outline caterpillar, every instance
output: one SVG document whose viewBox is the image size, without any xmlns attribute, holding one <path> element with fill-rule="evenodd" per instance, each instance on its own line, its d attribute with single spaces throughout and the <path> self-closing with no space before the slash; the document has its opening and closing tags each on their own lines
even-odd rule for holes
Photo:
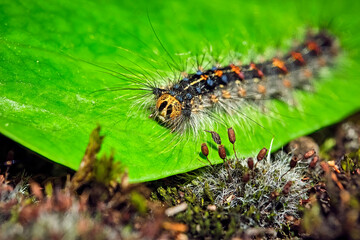
<svg viewBox="0 0 360 240">
<path fill-rule="evenodd" d="M 196 73 L 183 74 L 183 78 L 164 86 L 159 86 L 155 83 L 148 81 L 144 83 L 134 82 L 143 90 L 147 91 L 149 98 L 137 100 L 136 105 L 146 106 L 153 113 L 149 116 L 174 132 L 182 133 L 188 130 L 192 131 L 195 135 L 212 120 L 219 121 L 216 113 L 225 112 L 234 118 L 243 105 L 267 99 L 276 99 L 285 100 L 291 93 L 291 89 L 304 89 L 311 84 L 311 79 L 315 78 L 321 68 L 332 64 L 339 50 L 334 37 L 325 31 L 321 31 L 315 34 L 309 32 L 304 42 L 282 57 L 274 57 L 270 60 L 259 63 L 252 62 L 247 65 L 243 65 L 232 63 L 226 66 L 217 65 L 205 70 L 199 67 Z"/>
</svg>

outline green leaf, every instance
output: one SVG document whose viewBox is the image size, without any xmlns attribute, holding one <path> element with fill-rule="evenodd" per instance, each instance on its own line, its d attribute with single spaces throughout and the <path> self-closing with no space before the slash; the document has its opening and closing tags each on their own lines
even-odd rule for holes
<svg viewBox="0 0 360 240">
<path fill-rule="evenodd" d="M 174 65 L 173 59 L 179 64 L 189 57 L 201 56 L 205 48 L 212 49 L 212 56 L 228 56 L 235 52 L 243 54 L 238 57 L 245 62 L 271 49 L 279 49 L 284 53 L 291 47 L 292 39 L 301 40 L 306 28 L 320 28 L 325 25 L 339 40 L 342 50 L 338 63 L 324 78 L 315 83 L 315 93 L 295 92 L 297 105 L 295 109 L 278 102 L 270 102 L 263 114 L 244 109 L 244 114 L 258 124 L 246 119 L 241 125 L 228 120 L 226 126 L 218 126 L 213 129 L 226 138 L 226 127 L 234 127 L 237 137 L 236 148 L 243 156 L 253 153 L 268 145 L 274 135 L 274 149 L 278 148 L 291 139 L 311 132 L 319 128 L 338 121 L 359 109 L 359 34 L 359 3 L 347 1 L 336 2 L 320 1 L 307 2 L 295 1 L 278 2 L 248 1 L 156 1 L 81 1 L 47 1 L 35 0 L 30 2 L 14 0 L 0 3 L 0 132 L 29 148 L 52 160 L 77 170 L 85 150 L 90 132 L 99 122 L 106 137 L 103 151 L 110 152 L 111 147 L 115 149 L 115 158 L 127 166 L 131 182 L 147 181 L 191 170 L 202 166 L 200 148 L 201 142 L 210 141 L 211 136 L 201 132 L 197 138 L 191 135 L 177 136 L 148 117 L 151 113 L 146 109 L 135 110 L 131 97 L 137 96 L 134 90 L 112 91 L 97 91 L 101 89 L 129 85 L 129 71 L 138 74 L 144 73 L 153 81 L 173 76 L 169 66 Z M 128 75 L 127 79 L 111 76 L 111 70 Z M 211 150 L 210 160 L 220 162 L 215 149 Z M 148 16 L 160 40 L 167 52 L 161 46 L 150 26 Z M 233 147 L 225 143 L 230 154 Z"/>
</svg>

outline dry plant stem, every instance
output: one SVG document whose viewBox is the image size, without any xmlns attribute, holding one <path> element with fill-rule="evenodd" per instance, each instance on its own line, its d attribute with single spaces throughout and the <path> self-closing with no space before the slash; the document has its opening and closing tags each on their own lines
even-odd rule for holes
<svg viewBox="0 0 360 240">
<path fill-rule="evenodd" d="M 280 178 L 280 179 L 284 177 L 286 174 L 292 170 L 292 168 L 291 168 L 283 174 Z"/>
<path fill-rule="evenodd" d="M 231 175 L 229 161 L 226 159 L 222 160 L 224 161 L 224 164 L 226 169 L 228 173 L 228 178 L 229 182 L 233 182 L 233 179 Z"/>
<path fill-rule="evenodd" d="M 208 161 L 212 168 L 213 168 L 213 164 L 211 162 L 208 158 L 208 156 L 206 156 L 207 161 Z"/>
<path fill-rule="evenodd" d="M 233 149 L 235 156 L 236 160 L 239 161 L 239 160 L 237 156 L 235 148 L 235 144 L 233 144 Z"/>
</svg>

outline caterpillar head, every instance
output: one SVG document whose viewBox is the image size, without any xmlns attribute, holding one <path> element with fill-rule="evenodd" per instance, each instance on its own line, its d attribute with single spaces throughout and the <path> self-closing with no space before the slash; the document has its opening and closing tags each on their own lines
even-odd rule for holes
<svg viewBox="0 0 360 240">
<path fill-rule="evenodd" d="M 165 123 L 176 118 L 181 115 L 182 109 L 182 104 L 173 96 L 167 93 L 162 93 L 159 97 L 156 102 L 156 110 L 158 119 L 162 122 Z"/>
</svg>

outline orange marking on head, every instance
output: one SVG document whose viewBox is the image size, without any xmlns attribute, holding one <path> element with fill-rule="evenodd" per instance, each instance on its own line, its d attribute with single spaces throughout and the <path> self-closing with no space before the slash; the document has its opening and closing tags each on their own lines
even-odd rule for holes
<svg viewBox="0 0 360 240">
<path fill-rule="evenodd" d="M 233 65 L 235 64 L 230 64 L 231 70 L 232 71 L 236 73 L 242 81 L 244 79 L 244 75 L 241 71 L 241 68 L 237 66 Z"/>
<path fill-rule="evenodd" d="M 250 66 L 250 70 L 256 70 L 259 77 L 262 78 L 264 75 L 262 71 L 258 69 L 254 63 L 251 63 Z"/>
<path fill-rule="evenodd" d="M 277 58 L 273 58 L 273 66 L 277 67 L 278 68 L 284 73 L 288 73 L 288 71 L 285 65 L 285 62 Z"/>
<path fill-rule="evenodd" d="M 320 52 L 320 48 L 317 43 L 313 41 L 309 41 L 307 44 L 307 46 L 308 50 L 313 51 L 317 54 L 321 53 Z"/>
<path fill-rule="evenodd" d="M 169 94 L 166 93 L 161 95 L 158 99 L 156 103 L 156 108 L 159 114 L 158 116 L 160 120 L 164 122 L 170 118 L 173 119 L 181 115 L 182 107 L 180 102 L 173 96 Z"/>
<path fill-rule="evenodd" d="M 259 84 L 258 87 L 258 92 L 262 94 L 265 94 L 266 92 L 266 87 L 263 85 Z"/>
<path fill-rule="evenodd" d="M 221 77 L 223 75 L 223 71 L 219 70 L 215 70 L 215 76 Z"/>
<path fill-rule="evenodd" d="M 291 54 L 294 60 L 295 60 L 299 61 L 302 65 L 306 64 L 305 60 L 303 58 L 302 54 L 298 52 L 293 52 L 295 51 L 291 52 Z"/>
</svg>

